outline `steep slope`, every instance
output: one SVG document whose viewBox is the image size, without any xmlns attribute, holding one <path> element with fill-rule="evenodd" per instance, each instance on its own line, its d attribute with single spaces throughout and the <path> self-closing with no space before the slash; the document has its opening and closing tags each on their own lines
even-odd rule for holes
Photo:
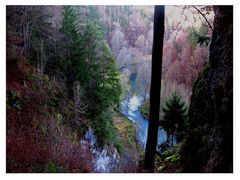
<svg viewBox="0 0 240 180">
<path fill-rule="evenodd" d="M 49 79 L 47 75 L 44 75 L 44 82 L 40 87 L 37 78 L 37 69 L 31 65 L 27 57 L 21 55 L 20 51 L 23 39 L 12 35 L 7 37 L 7 73 L 6 86 L 7 100 L 6 104 L 7 108 L 6 112 L 7 116 L 6 123 L 7 130 L 6 149 L 7 172 L 90 172 L 93 170 L 92 157 L 89 146 L 80 144 L 78 139 L 82 137 L 86 127 L 82 125 L 80 128 L 72 127 L 66 120 L 71 117 L 74 112 L 73 104 L 72 100 L 67 98 L 64 88 L 60 84 Z"/>
</svg>

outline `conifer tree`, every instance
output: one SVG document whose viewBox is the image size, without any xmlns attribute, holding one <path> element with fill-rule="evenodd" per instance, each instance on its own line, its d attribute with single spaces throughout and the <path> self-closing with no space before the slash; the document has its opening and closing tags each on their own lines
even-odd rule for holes
<svg viewBox="0 0 240 180">
<path fill-rule="evenodd" d="M 162 109 L 164 113 L 164 118 L 162 123 L 161 124 L 167 132 L 168 137 L 167 139 L 168 141 L 171 133 L 172 141 L 172 146 L 173 144 L 173 136 L 176 132 L 177 140 L 180 141 L 181 141 L 183 137 L 185 131 L 187 127 L 187 108 L 184 101 L 180 98 L 182 97 L 175 92 L 174 92 L 170 98 L 166 101 L 165 105 Z"/>
<path fill-rule="evenodd" d="M 81 84 L 84 84 L 84 80 L 88 81 L 87 80 L 86 65 L 86 64 L 83 58 L 84 54 L 84 52 L 82 46 L 82 40 L 77 28 L 78 28 L 77 17 L 76 9 L 74 7 L 70 6 L 64 6 L 64 8 L 62 26 L 60 30 L 63 34 L 61 51 L 60 68 L 66 76 L 67 86 L 69 93 L 70 97 L 73 97 L 73 93 L 72 88 L 75 80 L 80 80 Z"/>
<path fill-rule="evenodd" d="M 121 93 L 121 89 L 118 70 L 117 71 L 116 62 L 107 43 L 104 39 L 104 32 L 97 13 L 93 13 L 93 7 L 81 7 L 75 8 L 71 6 L 66 6 L 64 9 L 62 26 L 61 31 L 63 33 L 61 63 L 61 68 L 66 78 L 67 82 L 66 86 L 69 90 L 70 97 L 77 99 L 79 103 L 75 104 L 81 104 L 81 108 L 84 100 L 88 107 L 84 109 L 87 117 L 92 120 L 92 125 L 95 130 L 96 135 L 105 142 L 103 137 L 112 136 L 112 133 L 110 128 L 103 132 L 101 127 L 111 124 L 112 118 L 110 114 L 111 110 L 119 103 L 119 98 Z M 76 84 L 76 82 L 81 91 L 81 100 L 75 96 L 79 93 L 73 91 Z M 101 114 L 105 114 L 105 119 L 100 118 Z"/>
</svg>

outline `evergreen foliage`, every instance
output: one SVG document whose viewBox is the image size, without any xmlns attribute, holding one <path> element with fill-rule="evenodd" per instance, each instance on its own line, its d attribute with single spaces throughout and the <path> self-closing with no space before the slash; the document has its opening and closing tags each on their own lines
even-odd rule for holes
<svg viewBox="0 0 240 180">
<path fill-rule="evenodd" d="M 208 45 L 210 41 L 210 37 L 208 35 L 208 25 L 206 23 L 202 23 L 198 31 L 196 28 L 192 27 L 188 28 L 188 36 L 187 38 L 190 45 L 194 50 L 199 43 L 201 47 L 203 45 L 205 44 L 205 46 L 209 46 Z"/>
<path fill-rule="evenodd" d="M 180 98 L 182 97 L 175 92 L 174 92 L 170 98 L 166 101 L 165 105 L 162 109 L 164 113 L 164 117 L 161 125 L 162 125 L 167 132 L 168 136 L 168 141 L 171 133 L 172 139 L 173 142 L 173 136 L 176 132 L 177 140 L 177 141 L 181 141 L 188 126 L 187 115 L 187 108 L 184 101 Z"/>
<path fill-rule="evenodd" d="M 121 88 L 118 71 L 116 65 L 115 60 L 107 43 L 104 39 L 104 33 L 101 24 L 98 19 L 98 15 L 93 11 L 92 7 L 78 7 L 78 9 L 70 6 L 64 7 L 62 28 L 60 29 L 63 35 L 63 48 L 61 56 L 60 68 L 61 68 L 67 81 L 67 87 L 69 90 L 69 96 L 72 97 L 74 93 L 73 86 L 76 81 L 79 82 L 82 88 L 84 95 L 81 101 L 85 101 L 87 107 L 84 113 L 91 121 L 100 141 L 104 143 L 108 140 L 110 141 L 114 138 L 113 131 L 112 118 L 108 112 L 110 108 L 114 108 L 119 102 L 119 98 L 121 94 Z M 87 11 L 89 18 L 85 16 L 78 16 L 77 12 L 81 13 Z M 99 118 L 103 113 L 105 118 Z M 105 130 L 103 131 L 103 126 Z"/>
</svg>

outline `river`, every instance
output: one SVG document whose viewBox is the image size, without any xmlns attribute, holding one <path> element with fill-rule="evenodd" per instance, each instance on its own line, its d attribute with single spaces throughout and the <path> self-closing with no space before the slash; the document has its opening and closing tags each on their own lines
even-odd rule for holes
<svg viewBox="0 0 240 180">
<path fill-rule="evenodd" d="M 99 172 L 103 173 L 114 172 L 122 172 L 120 168 L 119 170 L 118 164 L 120 156 L 119 156 L 117 151 L 115 147 L 111 146 L 104 146 L 103 148 L 99 149 L 97 145 L 97 140 L 95 135 L 91 128 L 89 128 L 85 135 L 80 141 L 81 145 L 84 146 L 89 146 L 90 148 L 90 153 L 91 151 L 93 157 L 93 161 L 92 162 L 94 166 L 93 168 L 93 172 Z M 127 96 L 121 103 L 121 111 L 125 117 L 126 117 L 133 122 L 136 126 L 137 136 L 137 140 L 143 150 L 145 149 L 147 138 L 148 120 L 143 117 L 139 109 L 143 101 L 143 97 L 134 95 L 132 96 Z M 167 137 L 166 133 L 163 128 L 159 127 L 158 132 L 158 145 L 160 145 L 166 141 Z M 176 141 L 174 137 L 174 144 L 176 144 Z M 159 150 L 158 147 L 157 150 Z"/>
<path fill-rule="evenodd" d="M 140 107 L 143 101 L 143 98 L 140 96 L 132 95 L 134 96 L 126 96 L 124 100 L 122 101 L 121 106 L 121 110 L 122 114 L 130 120 L 136 125 L 137 137 L 138 142 L 141 146 L 144 151 L 145 148 L 147 139 L 148 123 L 149 123 L 148 120 L 143 117 L 140 111 Z M 167 141 L 167 135 L 163 128 L 159 127 L 158 130 L 158 144 L 157 149 L 158 151 L 158 146 Z M 174 138 L 173 144 L 176 144 L 176 138 Z"/>
</svg>

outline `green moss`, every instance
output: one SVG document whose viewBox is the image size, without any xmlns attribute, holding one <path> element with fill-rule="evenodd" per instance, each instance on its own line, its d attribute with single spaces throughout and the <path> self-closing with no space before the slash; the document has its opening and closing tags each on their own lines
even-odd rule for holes
<svg viewBox="0 0 240 180">
<path fill-rule="evenodd" d="M 206 89 L 207 85 L 207 75 L 209 70 L 208 66 L 209 67 L 208 65 L 206 66 L 205 67 L 200 75 L 196 81 L 195 81 L 193 89 L 194 95 L 194 96 L 198 97 L 203 95 Z"/>
<path fill-rule="evenodd" d="M 192 93 L 191 106 L 189 110 L 191 116 L 192 115 L 194 114 L 194 117 L 197 117 L 198 119 L 195 123 L 200 124 L 198 123 L 204 123 L 204 119 L 208 119 L 207 116 L 211 115 L 210 110 L 209 100 L 208 91 L 208 80 L 209 72 L 211 67 L 210 63 L 208 63 L 204 66 L 203 71 L 202 71 L 197 79 L 194 84 Z M 198 113 L 205 114 L 205 116 L 196 116 L 196 114 L 200 114 Z M 201 122 L 199 120 L 201 117 Z"/>
</svg>

